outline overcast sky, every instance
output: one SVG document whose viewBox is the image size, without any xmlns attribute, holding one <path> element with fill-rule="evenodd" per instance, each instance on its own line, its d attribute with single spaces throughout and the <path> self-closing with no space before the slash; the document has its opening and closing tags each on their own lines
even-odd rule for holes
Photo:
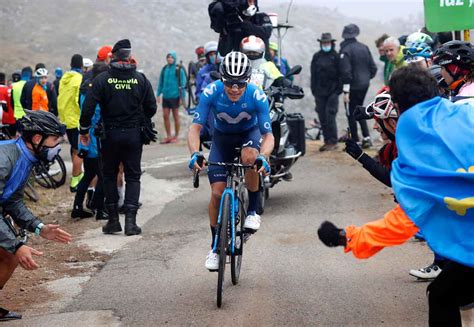
<svg viewBox="0 0 474 327">
<path fill-rule="evenodd" d="M 415 16 L 423 13 L 423 0 L 294 0 L 293 5 L 302 4 L 326 7 L 333 8 L 337 8 L 339 11 L 347 16 L 358 17 L 381 21 L 388 20 L 399 17 L 407 17 L 411 14 Z M 291 0 L 259 0 L 259 4 L 264 8 L 265 4 L 272 4 L 276 3 L 285 4 L 289 4 Z"/>
</svg>

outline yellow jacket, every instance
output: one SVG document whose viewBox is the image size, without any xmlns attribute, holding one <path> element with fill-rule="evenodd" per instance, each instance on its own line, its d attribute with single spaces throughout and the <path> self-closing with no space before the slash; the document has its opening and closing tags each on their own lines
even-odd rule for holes
<svg viewBox="0 0 474 327">
<path fill-rule="evenodd" d="M 59 94 L 57 102 L 58 112 L 59 117 L 62 122 L 66 125 L 67 129 L 79 128 L 80 110 L 79 102 L 80 88 L 83 77 L 81 73 L 74 71 L 67 71 L 62 77 L 59 84 Z"/>
</svg>

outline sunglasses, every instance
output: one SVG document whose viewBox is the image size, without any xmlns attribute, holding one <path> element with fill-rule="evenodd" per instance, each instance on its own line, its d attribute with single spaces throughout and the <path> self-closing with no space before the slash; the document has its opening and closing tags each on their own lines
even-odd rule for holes
<svg viewBox="0 0 474 327">
<path fill-rule="evenodd" d="M 247 83 L 248 82 L 242 82 L 228 81 L 224 80 L 223 82 L 226 87 L 231 88 L 235 88 L 242 89 L 246 87 Z"/>
</svg>

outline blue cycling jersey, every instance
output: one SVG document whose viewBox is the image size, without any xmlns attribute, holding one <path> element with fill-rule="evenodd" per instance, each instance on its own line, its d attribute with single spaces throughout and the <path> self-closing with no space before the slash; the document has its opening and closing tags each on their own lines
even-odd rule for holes
<svg viewBox="0 0 474 327">
<path fill-rule="evenodd" d="M 225 134 L 236 134 L 245 132 L 258 125 L 261 134 L 263 135 L 272 132 L 269 111 L 269 105 L 266 94 L 254 84 L 248 84 L 244 93 L 240 99 L 235 103 L 231 101 L 225 93 L 222 81 L 217 81 L 208 85 L 204 90 L 201 95 L 198 107 L 194 115 L 193 123 L 199 124 L 205 126 L 210 110 L 214 115 L 214 128 Z"/>
</svg>

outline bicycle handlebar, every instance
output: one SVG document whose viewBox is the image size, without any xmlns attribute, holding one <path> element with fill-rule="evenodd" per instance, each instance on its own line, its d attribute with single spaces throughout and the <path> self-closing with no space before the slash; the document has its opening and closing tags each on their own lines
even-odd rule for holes
<svg viewBox="0 0 474 327">
<path fill-rule="evenodd" d="M 251 169 L 255 166 L 253 165 L 235 163 L 215 162 L 206 162 L 203 166 L 219 166 L 229 168 L 236 168 Z M 193 184 L 194 188 L 198 188 L 199 186 L 199 170 L 195 170 L 193 174 Z M 198 165 L 202 167 L 203 165 L 203 161 L 202 159 L 200 163 L 198 159 Z"/>
</svg>

